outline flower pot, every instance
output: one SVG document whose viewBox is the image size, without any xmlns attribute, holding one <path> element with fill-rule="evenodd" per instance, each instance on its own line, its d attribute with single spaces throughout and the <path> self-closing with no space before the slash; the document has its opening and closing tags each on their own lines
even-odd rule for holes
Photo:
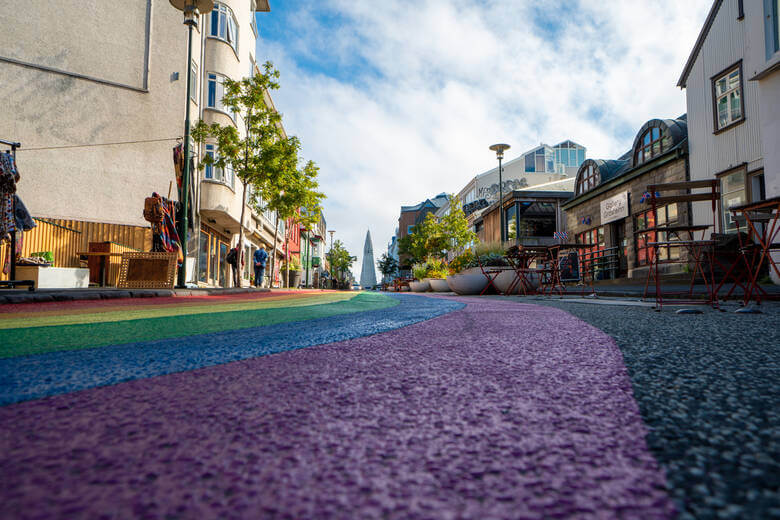
<svg viewBox="0 0 780 520">
<path fill-rule="evenodd" d="M 430 283 L 426 281 L 413 281 L 408 283 L 412 292 L 427 292 L 430 288 Z"/>
<path fill-rule="evenodd" d="M 465 270 L 455 275 L 448 276 L 446 280 L 450 289 L 460 295 L 469 295 L 480 294 L 488 284 L 488 278 L 477 268 L 475 273 L 472 269 Z"/>
<path fill-rule="evenodd" d="M 431 288 L 434 292 L 449 292 L 450 289 L 447 283 L 446 279 L 431 278 L 429 281 Z"/>
<path fill-rule="evenodd" d="M 300 285 L 301 279 L 302 271 L 298 270 L 290 270 L 289 275 L 287 287 L 290 288 L 296 288 Z"/>
<path fill-rule="evenodd" d="M 524 294 L 522 289 L 521 282 L 515 283 L 516 275 L 515 270 L 508 268 L 498 275 L 493 282 L 495 286 L 502 294 L 506 294 L 512 284 L 516 283 L 511 293 L 512 294 Z M 526 292 L 531 289 L 536 290 L 539 286 L 540 279 L 538 273 L 532 271 L 530 272 L 526 272 L 524 276 L 526 281 Z"/>
</svg>

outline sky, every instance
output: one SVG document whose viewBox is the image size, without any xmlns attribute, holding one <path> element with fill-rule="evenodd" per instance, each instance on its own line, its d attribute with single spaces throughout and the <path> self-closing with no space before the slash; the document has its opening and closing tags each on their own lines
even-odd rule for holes
<svg viewBox="0 0 780 520">
<path fill-rule="evenodd" d="M 412 205 L 442 192 L 457 193 L 476 175 L 496 166 L 496 156 L 487 146 L 500 141 L 512 145 L 504 160 L 511 160 L 542 142 L 552 145 L 570 139 L 587 147 L 587 158 L 616 158 L 630 148 L 638 129 L 649 119 L 676 117 L 685 113 L 685 93 L 675 86 L 713 0 L 402 0 L 270 0 L 271 12 L 256 15 L 260 33 L 256 55 L 258 63 L 271 60 L 281 73 L 281 88 L 272 94 L 287 133 L 301 138 L 303 158 L 318 163 L 320 184 L 327 197 L 323 205 L 327 226 L 357 259 L 352 270 L 359 279 L 366 231 L 371 231 L 375 261 L 383 254 L 397 226 L 401 205 Z"/>
</svg>

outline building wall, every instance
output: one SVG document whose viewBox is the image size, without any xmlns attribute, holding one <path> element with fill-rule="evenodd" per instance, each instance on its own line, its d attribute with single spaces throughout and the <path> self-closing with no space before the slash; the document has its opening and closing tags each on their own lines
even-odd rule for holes
<svg viewBox="0 0 780 520">
<path fill-rule="evenodd" d="M 747 172 L 758 170 L 763 167 L 759 109 L 759 91 L 756 82 L 748 81 L 749 67 L 745 52 L 747 40 L 746 19 L 737 20 L 737 0 L 724 0 L 689 75 L 686 86 L 691 180 L 711 179 L 717 174 L 747 163 Z M 714 118 L 712 84 L 712 77 L 738 62 L 743 59 L 743 75 L 742 80 L 745 117 L 744 122 L 719 133 L 714 133 Z M 694 223 L 706 223 L 711 221 L 707 211 L 701 208 L 694 208 Z"/>
<path fill-rule="evenodd" d="M 144 0 L 117 5 L 99 0 L 59 0 L 54 12 L 51 0 L 6 0 L 0 10 L 0 56 L 30 64 L 26 67 L 0 58 L 0 96 L 5 104 L 0 122 L 0 137 L 22 142 L 17 161 L 22 177 L 18 192 L 34 216 L 140 226 L 147 225 L 142 216 L 144 198 L 156 191 L 166 196 L 170 182 L 175 181 L 171 149 L 183 132 L 186 79 L 186 30 L 180 13 L 167 2 Z M 89 146 L 123 142 L 132 144 Z M 54 73 L 46 67 L 70 73 Z M 74 77 L 82 74 L 93 79 Z"/>
<path fill-rule="evenodd" d="M 679 158 L 667 163 L 644 174 L 581 203 L 574 206 L 567 206 L 565 211 L 566 225 L 569 240 L 573 242 L 578 234 L 597 228 L 602 226 L 600 205 L 602 201 L 626 191 L 629 191 L 629 217 L 623 220 L 625 236 L 628 240 L 627 256 L 628 277 L 639 278 L 646 276 L 647 268 L 637 266 L 635 227 L 635 217 L 651 208 L 649 203 L 639 203 L 649 184 L 655 184 L 685 181 L 686 175 L 685 158 Z M 683 224 L 689 223 L 689 207 L 685 204 L 678 204 L 678 223 Z M 605 229 L 606 247 L 618 246 L 611 234 L 611 229 Z M 582 217 L 590 217 L 590 223 L 582 223 Z M 665 192 L 664 195 L 683 194 L 679 192 Z M 696 202 L 695 205 L 709 205 L 709 203 L 702 203 Z M 613 223 L 607 223 L 608 228 Z M 710 223 L 712 218 L 710 210 Z"/>
</svg>

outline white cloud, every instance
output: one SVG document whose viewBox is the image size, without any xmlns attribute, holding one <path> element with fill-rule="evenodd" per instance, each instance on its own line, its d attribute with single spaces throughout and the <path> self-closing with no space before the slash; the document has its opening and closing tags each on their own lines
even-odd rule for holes
<svg viewBox="0 0 780 520">
<path fill-rule="evenodd" d="M 459 191 L 471 177 L 494 166 L 495 156 L 486 148 L 495 141 L 510 142 L 517 155 L 542 141 L 552 144 L 569 138 L 588 147 L 588 157 L 614 158 L 629 148 L 635 133 L 648 118 L 677 116 L 685 112 L 685 96 L 675 85 L 710 6 L 712 0 L 646 0 L 580 0 L 578 7 L 572 1 L 498 0 L 485 1 L 447 0 L 356 2 L 349 0 L 323 0 L 315 10 L 309 3 L 289 19 L 280 41 L 259 41 L 257 56 L 274 61 L 282 74 L 282 88 L 274 95 L 288 133 L 301 136 L 305 158 L 315 160 L 321 168 L 321 184 L 328 197 L 324 207 L 328 226 L 358 259 L 353 268 L 358 278 L 366 229 L 371 228 L 376 259 L 380 256 L 395 229 L 401 204 L 413 204 L 438 193 Z M 319 65 L 320 73 L 309 65 L 325 58 L 326 65 Z M 328 14 L 328 25 L 317 22 L 320 13 Z"/>
</svg>

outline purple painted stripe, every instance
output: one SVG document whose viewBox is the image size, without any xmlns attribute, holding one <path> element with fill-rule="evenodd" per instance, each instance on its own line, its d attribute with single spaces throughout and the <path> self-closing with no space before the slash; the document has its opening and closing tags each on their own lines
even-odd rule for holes
<svg viewBox="0 0 780 520">
<path fill-rule="evenodd" d="M 664 476 L 644 443 L 645 432 L 619 349 L 607 335 L 564 312 L 549 308 L 498 301 L 471 300 L 465 309 L 388 333 L 13 405 L 0 409 L 0 467 L 5 481 L 0 490 L 0 517 L 95 517 L 101 512 L 118 517 L 321 518 L 669 518 L 675 509 L 664 491 Z"/>
</svg>

